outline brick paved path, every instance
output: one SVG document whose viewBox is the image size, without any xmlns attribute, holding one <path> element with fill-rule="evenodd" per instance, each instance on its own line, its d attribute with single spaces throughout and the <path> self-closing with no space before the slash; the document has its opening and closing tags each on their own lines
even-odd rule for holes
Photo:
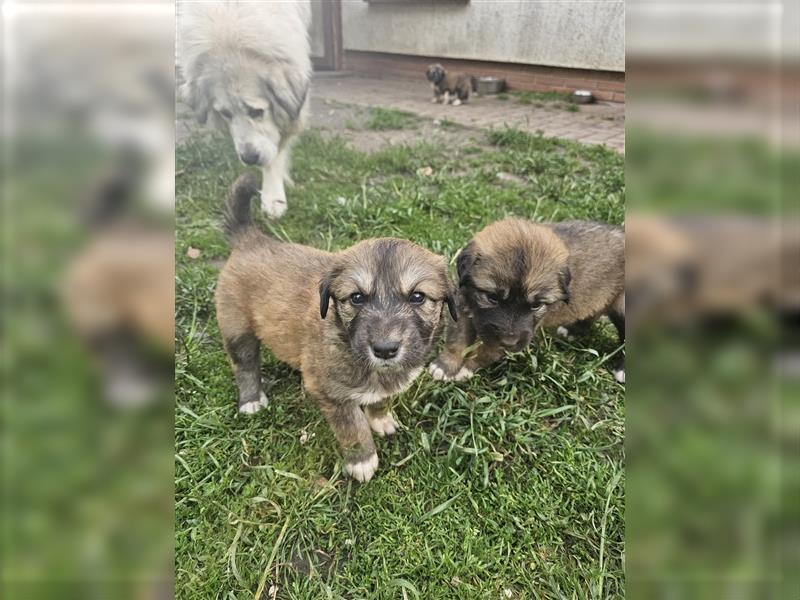
<svg viewBox="0 0 800 600">
<path fill-rule="evenodd" d="M 430 87 L 421 74 L 420 81 L 401 79 L 381 79 L 339 74 L 315 76 L 312 93 L 316 98 L 365 106 L 378 106 L 407 111 L 428 118 L 447 119 L 461 125 L 477 128 L 501 128 L 508 125 L 533 133 L 540 131 L 546 136 L 562 138 L 586 144 L 602 144 L 624 154 L 625 141 L 624 126 L 624 104 L 604 103 L 581 106 L 578 113 L 552 107 L 539 107 L 517 103 L 512 97 L 504 101 L 492 96 L 473 96 L 467 104 L 456 107 L 430 103 Z"/>
</svg>

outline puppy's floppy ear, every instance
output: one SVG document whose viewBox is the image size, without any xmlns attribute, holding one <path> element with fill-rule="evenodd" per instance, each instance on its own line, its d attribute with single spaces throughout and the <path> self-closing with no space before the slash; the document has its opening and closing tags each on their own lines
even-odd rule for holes
<svg viewBox="0 0 800 600">
<path fill-rule="evenodd" d="M 568 266 L 563 269 L 558 275 L 560 290 L 561 288 L 561 300 L 567 304 L 569 304 L 570 300 L 570 290 L 569 288 L 571 280 L 571 272 Z"/>
<path fill-rule="evenodd" d="M 329 273 L 321 280 L 319 285 L 320 307 L 320 315 L 322 319 L 325 319 L 328 311 L 330 300 L 330 288 L 333 278 L 333 273 Z"/>
<path fill-rule="evenodd" d="M 458 322 L 458 308 L 456 300 L 456 295 L 454 290 L 450 290 L 445 300 L 447 304 L 449 312 L 454 322 Z"/>
<path fill-rule="evenodd" d="M 456 265 L 457 265 L 458 282 L 459 286 L 463 286 L 468 277 L 470 271 L 478 261 L 479 257 L 474 242 L 470 242 L 461 250 L 458 256 Z"/>
</svg>

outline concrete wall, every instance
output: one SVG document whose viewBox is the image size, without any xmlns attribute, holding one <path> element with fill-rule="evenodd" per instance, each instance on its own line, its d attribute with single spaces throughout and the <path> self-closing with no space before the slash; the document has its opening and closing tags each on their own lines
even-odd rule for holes
<svg viewBox="0 0 800 600">
<path fill-rule="evenodd" d="M 577 0 L 549 1 L 525 0 L 473 0 L 466 2 L 432 0 L 425 2 L 368 3 L 362 0 L 342 0 L 343 43 L 345 50 L 355 50 L 492 61 L 614 71 L 624 71 L 625 29 L 624 1 L 619 0 Z"/>
</svg>

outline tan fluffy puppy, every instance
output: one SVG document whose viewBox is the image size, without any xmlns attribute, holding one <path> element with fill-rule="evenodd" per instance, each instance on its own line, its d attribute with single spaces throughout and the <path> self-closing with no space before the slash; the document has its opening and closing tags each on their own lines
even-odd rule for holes
<svg viewBox="0 0 800 600">
<path fill-rule="evenodd" d="M 448 73 L 442 65 L 437 63 L 429 66 L 426 72 L 426 77 L 432 84 L 433 91 L 434 95 L 432 99 L 432 103 L 440 103 L 447 104 L 451 102 L 455 107 L 469 99 L 472 86 L 472 81 L 470 76 L 462 73 Z"/>
<path fill-rule="evenodd" d="M 377 469 L 378 459 L 371 431 L 381 436 L 395 433 L 398 426 L 387 403 L 389 397 L 406 389 L 421 371 L 441 330 L 443 305 L 448 304 L 454 319 L 457 315 L 445 260 L 410 241 L 391 238 L 366 240 L 340 252 L 332 253 L 272 239 L 254 227 L 250 215 L 250 197 L 259 189 L 256 175 L 244 174 L 236 181 L 229 195 L 226 228 L 232 252 L 219 278 L 216 294 L 217 314 L 224 345 L 231 361 L 239 392 L 239 412 L 254 413 L 267 404 L 260 383 L 260 344 L 264 344 L 278 358 L 301 371 L 305 389 L 318 404 L 343 451 L 346 472 L 359 481 L 368 481 Z"/>
<path fill-rule="evenodd" d="M 624 233 L 622 228 L 593 222 L 573 221 L 551 224 L 538 224 L 522 219 L 507 219 L 489 225 L 475 236 L 460 253 L 457 262 L 459 282 L 459 321 L 449 327 L 445 348 L 429 369 L 433 377 L 442 380 L 460 380 L 470 377 L 476 370 L 500 360 L 507 351 L 519 351 L 529 344 L 538 328 L 583 325 L 604 314 L 610 317 L 624 342 Z M 624 382 L 624 368 L 620 365 L 615 371 L 615 378 Z"/>
</svg>

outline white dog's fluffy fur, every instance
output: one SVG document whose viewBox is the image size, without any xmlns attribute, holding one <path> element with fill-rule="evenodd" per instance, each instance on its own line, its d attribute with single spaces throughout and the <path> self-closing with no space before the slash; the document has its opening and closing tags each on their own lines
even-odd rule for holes
<svg viewBox="0 0 800 600">
<path fill-rule="evenodd" d="M 228 128 L 240 159 L 246 164 L 259 165 L 263 170 L 261 198 L 262 209 L 271 217 L 280 217 L 287 208 L 284 181 L 289 182 L 289 153 L 292 140 L 302 128 L 306 117 L 311 69 L 308 30 L 312 16 L 309 0 L 270 2 L 238 2 L 232 0 L 215 2 L 180 2 L 178 8 L 179 29 L 178 60 L 185 83 L 182 87 L 183 96 L 193 109 L 201 123 L 209 117 Z"/>
</svg>

